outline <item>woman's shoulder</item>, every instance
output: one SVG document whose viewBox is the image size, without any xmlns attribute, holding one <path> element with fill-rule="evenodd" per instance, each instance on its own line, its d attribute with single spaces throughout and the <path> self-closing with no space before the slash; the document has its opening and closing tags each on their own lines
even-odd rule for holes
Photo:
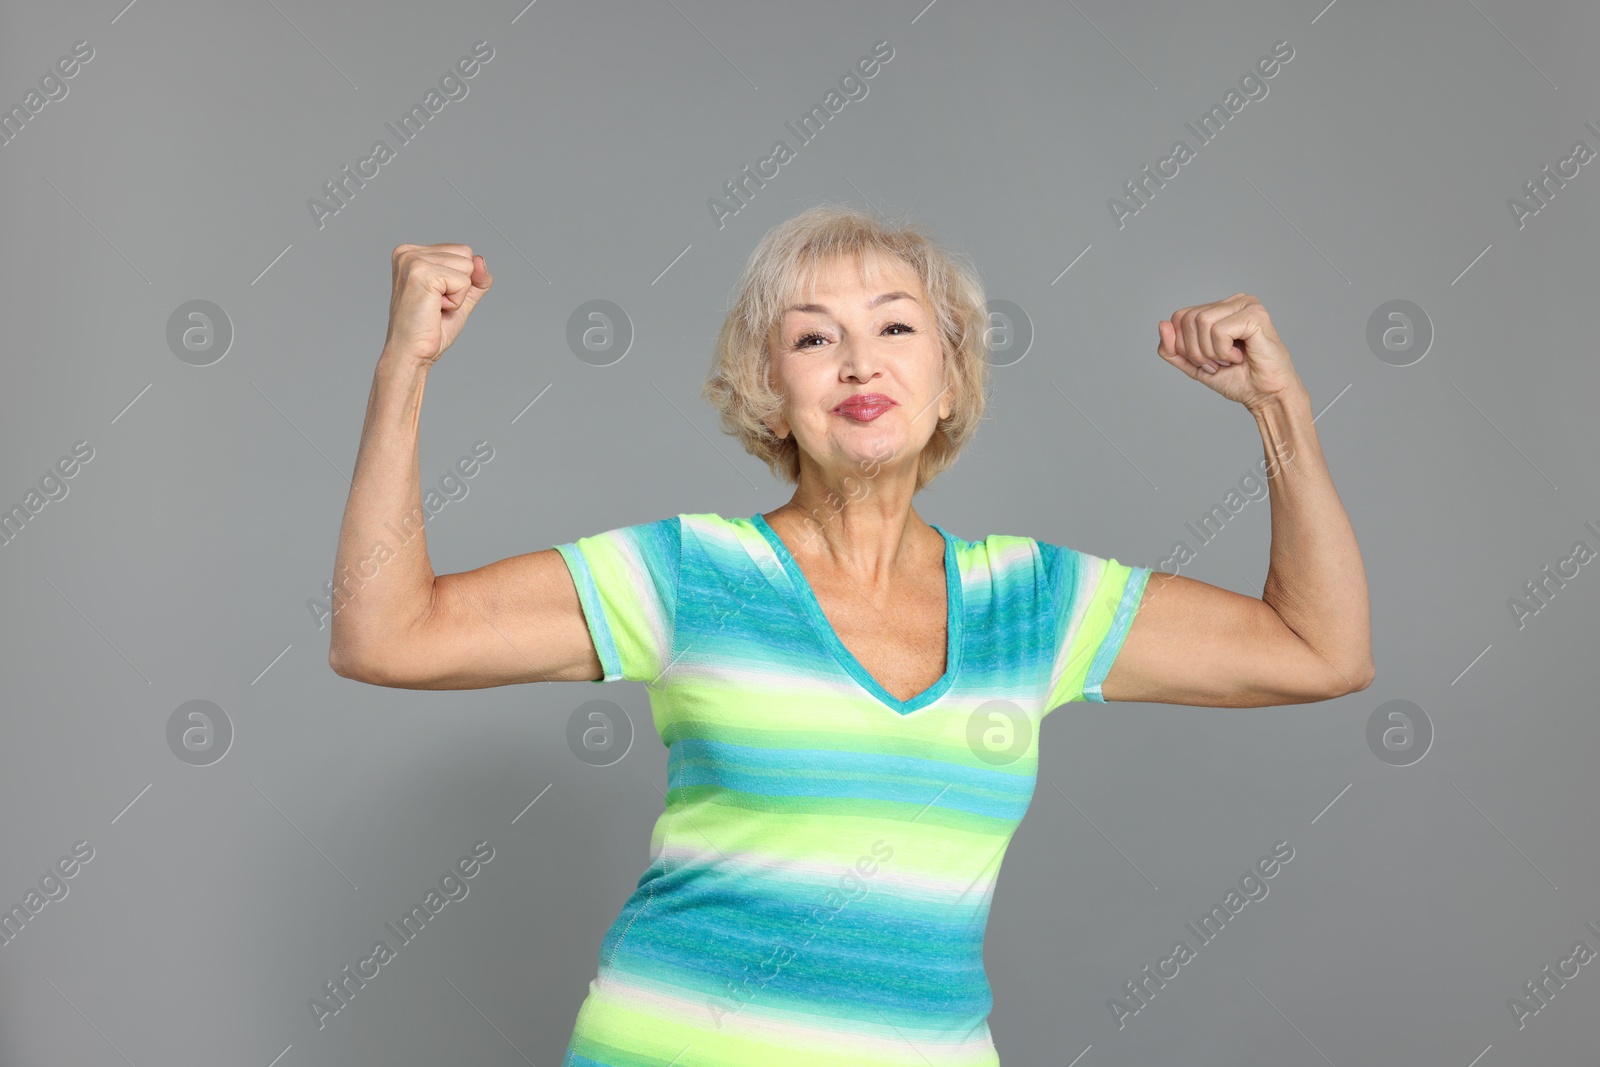
<svg viewBox="0 0 1600 1067">
<path fill-rule="evenodd" d="M 682 513 L 674 517 L 686 534 L 691 532 L 702 537 L 733 537 L 757 532 L 750 517 L 729 517 L 713 512 Z"/>
<path fill-rule="evenodd" d="M 722 564 L 743 560 L 754 555 L 760 555 L 765 544 L 764 536 L 754 521 L 754 517 L 728 516 L 713 512 L 680 513 L 675 517 L 681 542 L 687 551 L 692 551 L 700 558 L 708 557 Z"/>
<path fill-rule="evenodd" d="M 1034 575 L 1048 573 L 1052 562 L 1047 546 L 1030 535 L 989 534 L 975 540 L 966 540 L 953 536 L 959 562 L 963 573 L 986 572 L 994 579 L 1013 578 L 1020 574 Z"/>
</svg>

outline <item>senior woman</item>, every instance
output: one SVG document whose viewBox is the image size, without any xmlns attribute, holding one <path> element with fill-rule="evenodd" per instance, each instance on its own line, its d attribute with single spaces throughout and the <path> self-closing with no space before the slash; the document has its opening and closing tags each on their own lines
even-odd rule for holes
<svg viewBox="0 0 1600 1067">
<path fill-rule="evenodd" d="M 463 244 L 401 245 L 393 253 L 393 299 L 338 547 L 338 575 L 382 545 L 383 565 L 335 610 L 329 663 L 339 675 L 389 687 L 459 689 L 548 680 L 643 681 L 668 759 L 668 793 L 651 838 L 650 863 L 607 933 L 567 1048 L 566 1067 L 861 1067 L 995 1067 L 982 939 L 1002 856 L 1035 790 L 1039 722 L 1064 702 L 1118 700 L 1242 708 L 1323 700 L 1365 688 L 1373 677 L 1367 587 L 1357 543 L 1318 448 L 1309 397 L 1262 305 L 1247 293 L 1178 310 L 1158 325 L 1160 358 L 1252 413 L 1268 454 L 1272 519 L 1270 571 L 1259 599 L 1021 535 L 963 539 L 917 514 L 912 500 L 970 441 L 985 408 L 987 306 L 975 271 L 915 228 L 824 204 L 779 225 L 757 245 L 719 337 L 705 394 L 746 449 L 796 488 L 787 504 L 746 518 L 690 513 L 610 530 L 459 574 L 434 575 L 422 536 L 391 546 L 391 532 L 420 517 L 417 424 L 426 374 L 493 282 L 484 259 Z"/>
</svg>

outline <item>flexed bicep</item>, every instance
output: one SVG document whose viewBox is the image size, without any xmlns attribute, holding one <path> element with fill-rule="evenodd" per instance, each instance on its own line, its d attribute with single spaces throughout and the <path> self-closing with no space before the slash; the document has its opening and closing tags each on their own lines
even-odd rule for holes
<svg viewBox="0 0 1600 1067">
<path fill-rule="evenodd" d="M 1135 701 L 1221 707 L 1255 707 L 1325 700 L 1364 688 L 1364 680 L 1348 677 L 1294 632 L 1270 605 L 1261 600 L 1180 575 L 1156 571 L 1151 574 L 1121 650 L 1102 685 L 1101 692 L 1106 701 Z"/>
</svg>

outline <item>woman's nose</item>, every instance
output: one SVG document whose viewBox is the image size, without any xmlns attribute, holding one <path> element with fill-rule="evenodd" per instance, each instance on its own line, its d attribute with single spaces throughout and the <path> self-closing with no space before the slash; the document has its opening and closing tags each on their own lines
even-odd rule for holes
<svg viewBox="0 0 1600 1067">
<path fill-rule="evenodd" d="M 841 363 L 841 371 L 845 376 L 861 380 L 867 380 L 876 375 L 876 364 L 869 354 L 856 350 L 849 350 L 844 353 Z"/>
</svg>

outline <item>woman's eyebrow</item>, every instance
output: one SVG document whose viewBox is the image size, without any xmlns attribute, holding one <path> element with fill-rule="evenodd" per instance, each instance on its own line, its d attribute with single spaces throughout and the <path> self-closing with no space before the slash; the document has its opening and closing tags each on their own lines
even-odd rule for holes
<svg viewBox="0 0 1600 1067">
<path fill-rule="evenodd" d="M 870 310 L 892 300 L 899 299 L 905 299 L 916 300 L 913 296 L 906 292 L 897 290 L 880 295 L 867 303 L 866 308 Z M 831 314 L 830 309 L 824 305 L 814 304 L 795 304 L 785 309 L 785 313 L 797 311 L 801 312 Z"/>
</svg>

